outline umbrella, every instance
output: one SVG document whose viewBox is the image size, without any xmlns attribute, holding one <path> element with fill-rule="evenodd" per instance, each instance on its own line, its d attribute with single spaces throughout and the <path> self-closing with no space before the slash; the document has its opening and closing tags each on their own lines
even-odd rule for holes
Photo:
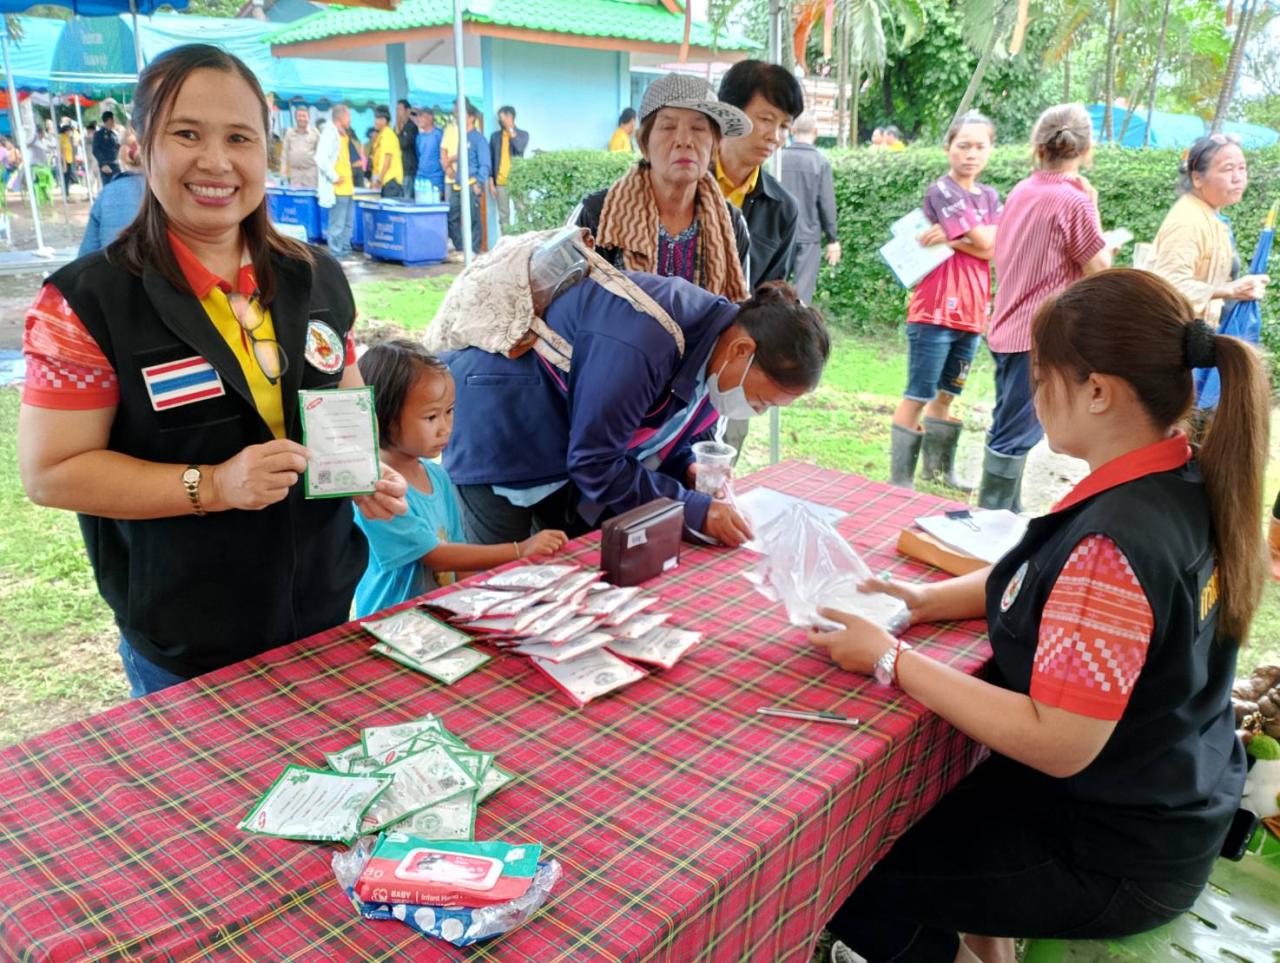
<svg viewBox="0 0 1280 963">
<path fill-rule="evenodd" d="M 1231 304 L 1220 321 L 1218 333 L 1235 337 L 1253 344 L 1259 343 L 1261 332 L 1261 314 L 1259 301 L 1236 301 Z M 1249 268 L 1249 274 L 1265 274 L 1273 242 L 1277 210 L 1280 206 L 1278 201 L 1269 212 L 1258 240 Z M 1195 375 L 1197 407 L 1201 409 L 1211 409 L 1217 406 L 1220 395 L 1220 379 L 1216 368 L 1196 370 Z"/>
</svg>

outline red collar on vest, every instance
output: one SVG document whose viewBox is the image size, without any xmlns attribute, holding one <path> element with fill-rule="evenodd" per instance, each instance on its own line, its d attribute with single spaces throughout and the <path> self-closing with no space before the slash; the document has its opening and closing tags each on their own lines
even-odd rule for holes
<svg viewBox="0 0 1280 963">
<path fill-rule="evenodd" d="M 1064 511 L 1102 492 L 1153 473 L 1175 470 L 1184 466 L 1193 454 L 1184 432 L 1177 431 L 1169 438 L 1132 451 L 1111 460 L 1088 475 L 1069 493 L 1053 507 L 1052 512 Z"/>
<path fill-rule="evenodd" d="M 216 286 L 226 293 L 232 293 L 232 286 L 208 269 L 199 259 L 193 251 L 170 230 L 168 236 L 173 252 L 181 270 L 197 299 L 204 300 Z M 252 295 L 257 288 L 256 278 L 253 271 L 252 263 L 245 257 L 242 262 L 237 280 L 236 290 L 243 295 Z"/>
</svg>

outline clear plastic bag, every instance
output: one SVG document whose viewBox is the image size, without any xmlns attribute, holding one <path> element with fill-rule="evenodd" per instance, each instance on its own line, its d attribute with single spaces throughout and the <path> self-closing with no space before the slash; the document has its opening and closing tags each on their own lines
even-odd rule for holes
<svg viewBox="0 0 1280 963">
<path fill-rule="evenodd" d="M 425 935 L 441 939 L 460 947 L 504 934 L 526 923 L 548 899 L 552 890 L 562 877 L 562 866 L 554 859 L 540 862 L 529 889 L 520 897 L 508 902 L 479 908 L 426 906 L 384 903 L 364 903 L 354 896 L 353 890 L 373 851 L 378 837 L 361 837 L 348 851 L 335 853 L 331 861 L 335 877 L 364 919 L 396 920 Z"/>
<path fill-rule="evenodd" d="M 807 628 L 836 629 L 842 627 L 818 614 L 821 608 L 832 608 L 862 616 L 893 633 L 901 632 L 909 624 L 909 612 L 904 602 L 888 594 L 860 592 L 857 587 L 873 574 L 860 556 L 832 526 L 803 504 L 795 504 L 760 528 L 756 533 L 763 555 L 761 562 L 747 576 L 766 598 L 783 603 L 791 624 Z"/>
</svg>

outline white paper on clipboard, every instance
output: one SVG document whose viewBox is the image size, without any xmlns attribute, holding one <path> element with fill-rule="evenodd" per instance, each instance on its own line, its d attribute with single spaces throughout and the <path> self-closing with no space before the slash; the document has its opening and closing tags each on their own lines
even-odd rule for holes
<svg viewBox="0 0 1280 963">
<path fill-rule="evenodd" d="M 945 243 L 923 247 L 916 240 L 918 236 L 928 230 L 932 225 L 922 209 L 917 209 L 900 218 L 891 225 L 891 239 L 878 250 L 890 269 L 905 288 L 911 289 L 922 279 L 953 255 L 955 251 Z"/>
</svg>

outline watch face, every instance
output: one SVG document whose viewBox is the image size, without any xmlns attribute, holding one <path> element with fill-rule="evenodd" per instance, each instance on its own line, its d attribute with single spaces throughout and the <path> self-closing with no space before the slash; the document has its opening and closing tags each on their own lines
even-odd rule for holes
<svg viewBox="0 0 1280 963">
<path fill-rule="evenodd" d="M 199 469 L 193 467 L 185 470 L 182 475 L 182 481 L 186 484 L 193 485 L 198 484 L 201 479 L 201 473 Z"/>
</svg>

